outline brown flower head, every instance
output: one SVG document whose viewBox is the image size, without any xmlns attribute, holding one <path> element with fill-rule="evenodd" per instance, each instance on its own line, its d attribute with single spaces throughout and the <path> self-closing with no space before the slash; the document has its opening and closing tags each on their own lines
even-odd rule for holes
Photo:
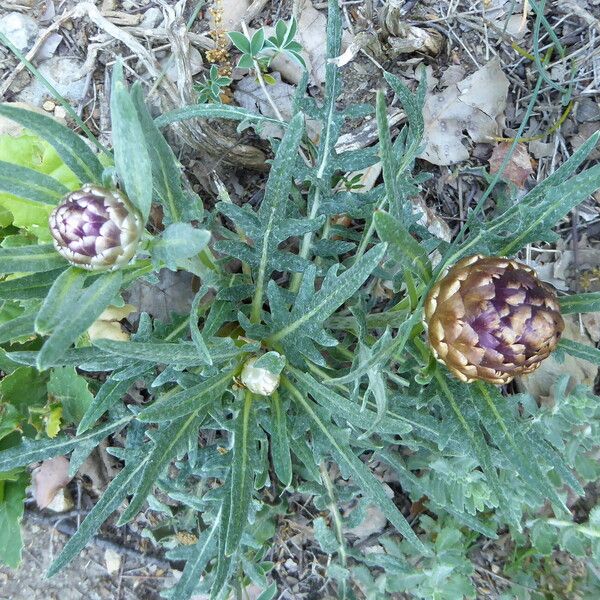
<svg viewBox="0 0 600 600">
<path fill-rule="evenodd" d="M 477 255 L 463 259 L 453 266 L 444 277 L 439 280 L 429 293 L 425 303 L 425 311 L 430 343 L 437 357 L 462 381 L 482 380 L 496 384 L 506 384 L 516 376 L 532 372 L 555 349 L 564 326 L 555 292 L 552 287 L 539 280 L 533 270 L 524 264 L 509 259 Z"/>
</svg>

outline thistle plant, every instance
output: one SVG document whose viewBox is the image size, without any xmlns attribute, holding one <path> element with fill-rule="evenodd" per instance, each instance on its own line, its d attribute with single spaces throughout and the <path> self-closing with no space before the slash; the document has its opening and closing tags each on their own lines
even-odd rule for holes
<svg viewBox="0 0 600 600">
<path fill-rule="evenodd" d="M 378 599 L 402 590 L 424 597 L 472 597 L 468 547 L 481 537 L 495 538 L 502 529 L 524 536 L 544 505 L 554 523 L 573 522 L 565 494 L 584 495 L 583 482 L 599 476 L 586 459 L 600 444 L 600 415 L 586 393 L 557 390 L 556 407 L 546 413 L 528 396 L 507 396 L 496 384 L 533 368 L 552 348 L 600 364 L 600 351 L 567 339 L 558 340 L 562 315 L 600 309 L 598 293 L 558 297 L 514 258 L 528 243 L 553 240 L 553 227 L 600 185 L 600 166 L 578 172 L 600 137 L 594 134 L 563 166 L 516 203 L 504 202 L 493 215 L 475 209 L 452 244 L 439 239 L 417 222 L 410 200 L 424 179 L 412 171 L 422 143 L 425 81 L 412 91 L 390 72 L 384 78 L 408 116 L 406 125 L 394 139 L 387 121 L 387 94 L 377 93 L 376 104 L 338 108 L 342 72 L 329 61 L 322 101 L 297 94 L 293 115 L 276 147 L 259 208 L 233 203 L 224 185 L 206 223 L 201 206 L 182 184 L 179 165 L 158 128 L 187 119 L 228 118 L 258 127 L 274 120 L 234 106 L 201 103 L 150 119 L 137 84 L 129 91 L 117 71 L 112 97 L 114 148 L 100 161 L 77 136 L 44 117 L 0 104 L 0 114 L 23 122 L 53 145 L 84 186 L 115 179 L 145 225 L 152 204 L 162 212 L 164 229 L 152 238 L 147 232 L 131 261 L 110 272 L 92 273 L 66 262 L 51 244 L 7 244 L 0 249 L 0 296 L 17 304 L 20 312 L 5 325 L 29 339 L 25 345 L 3 344 L 0 356 L 3 372 L 73 368 L 94 386 L 95 397 L 76 418 L 76 431 L 67 430 L 50 439 L 20 442 L 0 451 L 0 473 L 66 454 L 74 474 L 94 447 L 108 437 L 122 468 L 49 569 L 53 575 L 76 556 L 114 511 L 121 526 L 150 509 L 160 521 L 161 537 L 149 529 L 148 537 L 166 546 L 168 559 L 187 561 L 181 577 L 166 595 L 181 600 L 203 592 L 218 599 L 241 593 L 250 580 L 263 589 L 263 598 L 275 598 L 277 586 L 268 580 L 276 521 L 291 510 L 288 492 L 310 493 L 318 517 L 313 524 L 316 540 L 332 558 L 328 573 L 333 597 L 350 598 L 357 582 Z M 85 330 L 134 281 L 164 267 L 196 274 L 200 283 L 188 316 L 163 323 L 142 312 L 131 341 L 87 340 Z M 362 554 L 343 533 L 365 518 L 367 506 L 380 512 L 389 523 L 377 553 Z M 376 147 L 337 153 L 336 142 L 347 121 L 375 114 L 380 139 Z M 19 180 L 45 184 L 15 188 L 14 177 L 0 177 L 0 184 L 30 201 L 57 205 L 68 192 L 54 182 L 33 173 Z M 384 181 L 367 191 L 336 183 L 381 161 Z M 340 56 L 342 20 L 337 0 L 329 0 L 328 57 Z M 305 133 L 306 116 L 321 122 L 322 134 L 315 145 Z M 143 381 L 149 400 L 124 403 L 126 393 Z M 391 497 L 374 470 L 383 468 L 398 481 Z M 193 546 L 178 547 L 176 533 L 189 529 L 198 540 Z M 424 510 L 408 520 L 400 508 L 407 499 Z M 392 291 L 384 297 L 376 291 L 383 280 Z M 173 511 L 158 499 L 160 493 L 178 506 Z M 356 506 L 351 514 L 343 513 L 337 502 Z M 330 463 L 339 465 L 340 478 L 331 477 Z M 339 226 L 340 214 L 357 226 Z"/>
</svg>

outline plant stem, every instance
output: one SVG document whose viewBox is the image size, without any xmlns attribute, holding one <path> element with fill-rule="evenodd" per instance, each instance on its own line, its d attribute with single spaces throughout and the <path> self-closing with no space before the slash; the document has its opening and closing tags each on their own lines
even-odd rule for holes
<svg viewBox="0 0 600 600">
<path fill-rule="evenodd" d="M 255 72 L 261 88 L 266 98 L 274 112 L 277 119 L 282 122 L 286 122 L 285 121 L 278 108 L 270 94 L 265 83 L 260 66 L 254 56 L 252 56 L 254 67 Z M 249 39 L 251 38 L 246 24 L 243 20 L 241 24 L 244 35 Z"/>
<path fill-rule="evenodd" d="M 329 507 L 338 541 L 338 553 L 340 557 L 340 563 L 345 569 L 347 562 L 346 551 L 343 533 L 342 518 L 339 510 L 337 504 L 334 487 L 327 471 L 326 465 L 322 462 L 320 466 L 321 479 L 326 488 L 330 500 Z M 345 582 L 343 580 L 342 585 L 343 598 L 346 596 Z"/>
</svg>

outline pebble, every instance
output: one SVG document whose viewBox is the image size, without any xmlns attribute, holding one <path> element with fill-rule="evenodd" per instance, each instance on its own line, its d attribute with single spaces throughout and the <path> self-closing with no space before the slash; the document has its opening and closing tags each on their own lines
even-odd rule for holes
<svg viewBox="0 0 600 600">
<path fill-rule="evenodd" d="M 78 103 L 83 99 L 86 89 L 86 74 L 81 72 L 83 62 L 77 59 L 68 57 L 55 56 L 42 63 L 39 67 L 39 71 L 60 94 L 71 103 Z M 46 87 L 34 78 L 29 85 L 18 94 L 17 100 L 37 106 L 43 106 L 49 95 Z"/>
<path fill-rule="evenodd" d="M 34 19 L 27 15 L 16 12 L 10 12 L 0 18 L 0 30 L 19 51 L 24 52 L 28 51 L 34 44 L 40 29 Z"/>
<path fill-rule="evenodd" d="M 154 29 L 160 24 L 163 19 L 163 15 L 161 10 L 157 7 L 151 7 L 143 14 L 143 18 L 139 25 L 140 28 L 147 29 Z"/>
<path fill-rule="evenodd" d="M 203 67 L 203 59 L 201 54 L 195 47 L 190 47 L 190 52 L 189 59 L 191 74 L 195 75 L 202 71 Z M 164 69 L 166 67 L 165 74 L 170 81 L 176 83 L 178 78 L 178 73 L 175 60 L 171 60 L 168 63 L 168 58 L 166 58 L 161 62 Z"/>
<path fill-rule="evenodd" d="M 43 103 L 42 107 L 45 111 L 49 112 L 53 112 L 56 107 L 56 105 L 53 101 L 49 100 L 48 100 Z"/>
</svg>

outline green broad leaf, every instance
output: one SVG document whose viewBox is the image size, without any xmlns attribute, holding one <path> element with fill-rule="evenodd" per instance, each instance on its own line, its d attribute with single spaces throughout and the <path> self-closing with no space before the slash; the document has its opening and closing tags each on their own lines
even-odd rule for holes
<svg viewBox="0 0 600 600">
<path fill-rule="evenodd" d="M 591 292 L 587 293 L 575 294 L 559 298 L 560 310 L 562 314 L 568 314 L 592 312 L 600 311 L 600 292 Z"/>
<path fill-rule="evenodd" d="M 536 456 L 536 447 L 528 440 L 534 433 L 530 431 L 528 435 L 524 435 L 522 425 L 518 423 L 506 406 L 506 400 L 495 387 L 479 383 L 469 387 L 470 394 L 464 393 L 463 397 L 472 404 L 489 436 L 508 461 L 512 464 L 516 472 L 530 487 L 543 503 L 546 498 L 565 515 L 570 516 L 570 512 L 552 484 L 537 462 L 531 460 L 531 456 Z"/>
<path fill-rule="evenodd" d="M 256 439 L 253 406 L 252 408 L 253 398 L 251 392 L 246 392 L 243 401 L 242 406 L 236 419 L 233 442 L 233 454 L 231 471 L 230 494 L 230 510 L 224 549 L 225 556 L 231 556 L 238 550 L 244 530 L 248 523 L 248 514 L 254 485 L 253 474 Z"/>
<path fill-rule="evenodd" d="M 228 371 L 210 378 L 198 384 L 173 394 L 168 392 L 151 405 L 143 409 L 138 416 L 141 421 L 154 422 L 170 421 L 193 412 L 208 411 L 211 405 L 219 400 L 233 380 L 234 372 Z"/>
<path fill-rule="evenodd" d="M 203 336 L 198 325 L 198 311 L 200 302 L 208 290 L 209 288 L 203 285 L 194 298 L 192 302 L 190 313 L 190 335 L 199 355 L 203 357 L 206 364 L 212 365 L 213 363 L 210 353 Z"/>
<path fill-rule="evenodd" d="M 190 204 L 183 192 L 180 167 L 172 150 L 153 120 L 145 104 L 141 84 L 137 81 L 131 88 L 131 97 L 135 106 L 149 153 L 152 166 L 153 182 L 164 210 L 166 222 L 171 223 L 187 220 L 191 220 Z"/>
<path fill-rule="evenodd" d="M 132 379 L 120 380 L 115 380 L 112 375 L 104 382 L 87 408 L 85 412 L 79 421 L 79 425 L 77 431 L 77 435 L 79 436 L 89 430 L 103 414 L 107 411 L 117 402 L 123 398 L 133 383 Z"/>
<path fill-rule="evenodd" d="M 126 87 L 123 77 L 122 64 L 118 61 L 114 68 L 110 103 L 111 107 L 112 131 L 115 161 L 115 166 L 129 199 L 141 213 L 144 223 L 147 219 L 150 211 L 152 200 L 152 165 L 143 130 L 135 105 Z"/>
<path fill-rule="evenodd" d="M 363 495 L 370 502 L 378 506 L 385 516 L 405 539 L 420 553 L 426 556 L 431 554 L 430 550 L 420 541 L 402 514 L 385 493 L 381 484 L 372 473 L 366 464 L 357 457 L 339 434 L 339 430 L 329 422 L 325 422 L 320 416 L 310 401 L 288 381 L 284 379 L 284 383 L 291 393 L 294 399 L 312 421 L 319 432 L 329 444 L 335 459 L 345 466 Z"/>
<path fill-rule="evenodd" d="M 210 239 L 211 235 L 209 231 L 195 228 L 190 223 L 175 223 L 168 226 L 159 239 L 152 243 L 151 254 L 154 261 L 162 261 L 170 270 L 176 270 L 178 261 L 196 256 L 202 250 L 206 247 Z"/>
<path fill-rule="evenodd" d="M 263 49 L 265 40 L 265 32 L 262 27 L 258 29 L 253 35 L 250 42 L 250 50 L 249 55 L 256 56 Z"/>
<path fill-rule="evenodd" d="M 84 377 L 78 375 L 74 367 L 59 367 L 52 370 L 48 384 L 48 393 L 55 401 L 59 401 L 62 407 L 62 413 L 63 423 L 68 424 L 76 424 L 80 422 L 87 410 L 91 407 L 93 400 L 93 396 L 88 387 L 88 383 Z"/>
<path fill-rule="evenodd" d="M 388 242 L 388 251 L 391 256 L 402 268 L 411 272 L 415 271 L 421 280 L 425 283 L 429 282 L 431 278 L 431 266 L 427 252 L 421 243 L 419 243 L 400 222 L 389 214 L 381 211 L 377 211 L 374 216 L 374 224 L 380 239 L 384 242 Z"/>
<path fill-rule="evenodd" d="M 267 293 L 272 315 L 272 333 L 269 339 L 270 343 L 283 343 L 287 357 L 295 364 L 301 364 L 303 357 L 323 365 L 323 359 L 313 343 L 330 346 L 336 345 L 338 341 L 326 334 L 323 325 L 326 319 L 360 288 L 383 258 L 388 245 L 380 244 L 371 249 L 338 277 L 337 272 L 339 265 L 335 265 L 330 268 L 318 292 L 314 291 L 316 268 L 312 264 L 304 273 L 301 286 L 291 311 L 287 308 L 285 300 L 274 281 L 269 281 Z"/>
<path fill-rule="evenodd" d="M 204 531 L 199 537 L 198 541 L 192 551 L 191 557 L 188 558 L 181 576 L 177 583 L 172 590 L 172 598 L 176 600 L 188 600 L 193 595 L 194 591 L 198 584 L 208 563 L 216 553 L 219 527 L 221 520 L 221 510 L 210 528 Z"/>
<path fill-rule="evenodd" d="M 568 339 L 562 338 L 559 343 L 557 348 L 560 349 L 574 357 L 582 359 L 596 365 L 600 365 L 600 349 Z"/>
<path fill-rule="evenodd" d="M 274 470 L 281 483 L 286 487 L 290 486 L 292 479 L 292 467 L 287 422 L 287 416 L 282 407 L 282 402 L 279 395 L 276 391 L 271 397 L 271 417 L 272 427 L 270 447 Z"/>
<path fill-rule="evenodd" d="M 8 193 L 32 204 L 37 207 L 41 206 L 53 208 L 70 190 L 53 178 L 37 171 L 23 166 L 0 160 L 0 192 Z"/>
<path fill-rule="evenodd" d="M 104 493 L 81 524 L 77 531 L 70 539 L 48 570 L 47 577 L 52 577 L 72 560 L 87 544 L 92 537 L 111 514 L 117 510 L 130 491 L 135 482 L 139 481 L 141 473 L 150 457 L 138 452 L 135 457 L 130 457 L 125 466 L 110 483 Z"/>
<path fill-rule="evenodd" d="M 135 488 L 134 494 L 128 506 L 119 519 L 117 525 L 121 526 L 128 522 L 137 515 L 146 499 L 156 484 L 158 478 L 178 452 L 183 443 L 187 441 L 187 433 L 202 411 L 200 407 L 193 413 L 185 417 L 173 420 L 169 423 L 162 426 L 156 431 L 152 432 L 153 448 L 145 450 L 144 454 L 148 460 L 143 472 Z"/>
<path fill-rule="evenodd" d="M 69 314 L 69 319 L 55 325 L 54 329 L 44 344 L 37 357 L 37 365 L 40 370 L 47 368 L 63 354 L 94 322 L 111 302 L 119 291 L 123 277 L 121 272 L 115 271 L 101 276 L 82 292 L 78 302 L 73 305 Z"/>
<path fill-rule="evenodd" d="M 107 423 L 76 438 L 63 435 L 50 439 L 43 439 L 32 441 L 25 438 L 17 445 L 0 452 L 0 471 L 7 471 L 17 467 L 27 466 L 33 463 L 69 453 L 78 445 L 86 443 L 98 443 L 113 433 L 121 429 L 133 419 L 132 415 L 126 415 L 114 421 Z"/>
<path fill-rule="evenodd" d="M 17 432 L 20 434 L 21 427 L 23 420 L 23 415 L 11 404 L 0 402 L 0 441 L 9 435 Z M 18 470 L 15 470 L 7 472 L 0 472 L 0 488 L 2 480 L 11 479 L 11 473 L 18 473 Z M 0 495 L 0 503 L 1 501 L 1 493 Z"/>
<path fill-rule="evenodd" d="M 496 531 L 492 527 L 488 526 L 479 519 L 466 512 L 457 510 L 450 503 L 442 505 L 429 496 L 426 503 L 434 508 L 436 512 L 446 512 L 459 522 L 489 538 L 497 539 Z M 404 488 L 411 490 L 413 498 L 427 496 L 426 490 L 420 482 L 420 478 L 416 476 L 402 465 L 398 457 L 388 451 L 384 451 L 377 454 L 396 471 Z"/>
<path fill-rule="evenodd" d="M 41 335 L 46 335 L 57 325 L 64 321 L 66 317 L 71 315 L 72 308 L 78 301 L 81 295 L 88 273 L 82 269 L 75 267 L 70 267 L 59 275 L 50 289 L 40 309 L 35 321 L 35 328 L 37 333 Z"/>
<path fill-rule="evenodd" d="M 49 271 L 64 267 L 67 263 L 54 248 L 52 244 L 41 244 L 37 245 L 9 247 L 7 248 L 0 248 L 0 274 L 26 273 L 35 273 Z"/>
<path fill-rule="evenodd" d="M 104 168 L 96 156 L 81 137 L 59 123 L 51 117 L 8 104 L 0 104 L 0 115 L 18 123 L 27 129 L 37 134 L 52 146 L 67 166 L 79 179 L 81 183 L 102 183 L 102 175 Z"/>
<path fill-rule="evenodd" d="M 447 413 L 456 424 L 457 428 L 461 429 L 465 435 L 465 441 L 470 444 L 473 453 L 479 462 L 490 487 L 496 496 L 501 507 L 512 526 L 521 531 L 522 527 L 514 506 L 506 496 L 500 484 L 497 473 L 493 465 L 489 448 L 477 417 L 472 408 L 465 410 L 464 403 L 461 407 L 460 398 L 465 394 L 464 384 L 447 380 L 438 369 L 435 375 L 438 386 L 444 398 L 443 401 L 448 401 L 451 409 Z"/>
<path fill-rule="evenodd" d="M 32 311 L 21 315 L 0 325 L 0 344 L 7 342 L 13 342 L 24 336 L 30 336 L 35 333 L 34 320 L 35 322 L 36 312 Z"/>
<path fill-rule="evenodd" d="M 201 119 L 217 119 L 217 118 L 229 120 L 257 122 L 269 122 L 274 123 L 280 126 L 287 126 L 277 119 L 263 116 L 239 107 L 221 104 L 200 104 L 185 107 L 168 112 L 156 118 L 154 123 L 159 127 L 163 127 L 172 123 L 200 118 Z"/>
<path fill-rule="evenodd" d="M 257 368 L 265 369 L 275 375 L 280 375 L 286 364 L 286 360 L 284 356 L 274 351 L 270 351 L 260 356 L 254 363 L 253 366 Z"/>
<path fill-rule="evenodd" d="M 26 495 L 26 490 L 30 479 L 28 473 L 21 473 L 15 481 L 0 481 L 0 563 L 14 569 L 18 568 L 21 561 L 22 542 L 20 526 L 24 511 L 24 502 Z"/>
<path fill-rule="evenodd" d="M 16 300 L 37 299 L 46 297 L 50 288 L 62 271 L 62 268 L 57 270 L 42 272 L 11 279 L 0 281 L 0 299 L 5 300 Z M 64 266 L 68 265 L 65 261 Z"/>
<path fill-rule="evenodd" d="M 251 47 L 251 42 L 243 33 L 232 31 L 227 34 L 230 39 L 236 48 L 242 52 L 248 54 L 252 54 Z"/>
<path fill-rule="evenodd" d="M 47 374 L 37 372 L 34 368 L 28 367 L 19 367 L 9 374 L 4 376 L 0 381 L 0 401 L 14 406 L 22 416 L 29 414 L 30 409 L 35 409 L 44 407 L 47 403 L 47 384 L 48 378 Z"/>
</svg>

